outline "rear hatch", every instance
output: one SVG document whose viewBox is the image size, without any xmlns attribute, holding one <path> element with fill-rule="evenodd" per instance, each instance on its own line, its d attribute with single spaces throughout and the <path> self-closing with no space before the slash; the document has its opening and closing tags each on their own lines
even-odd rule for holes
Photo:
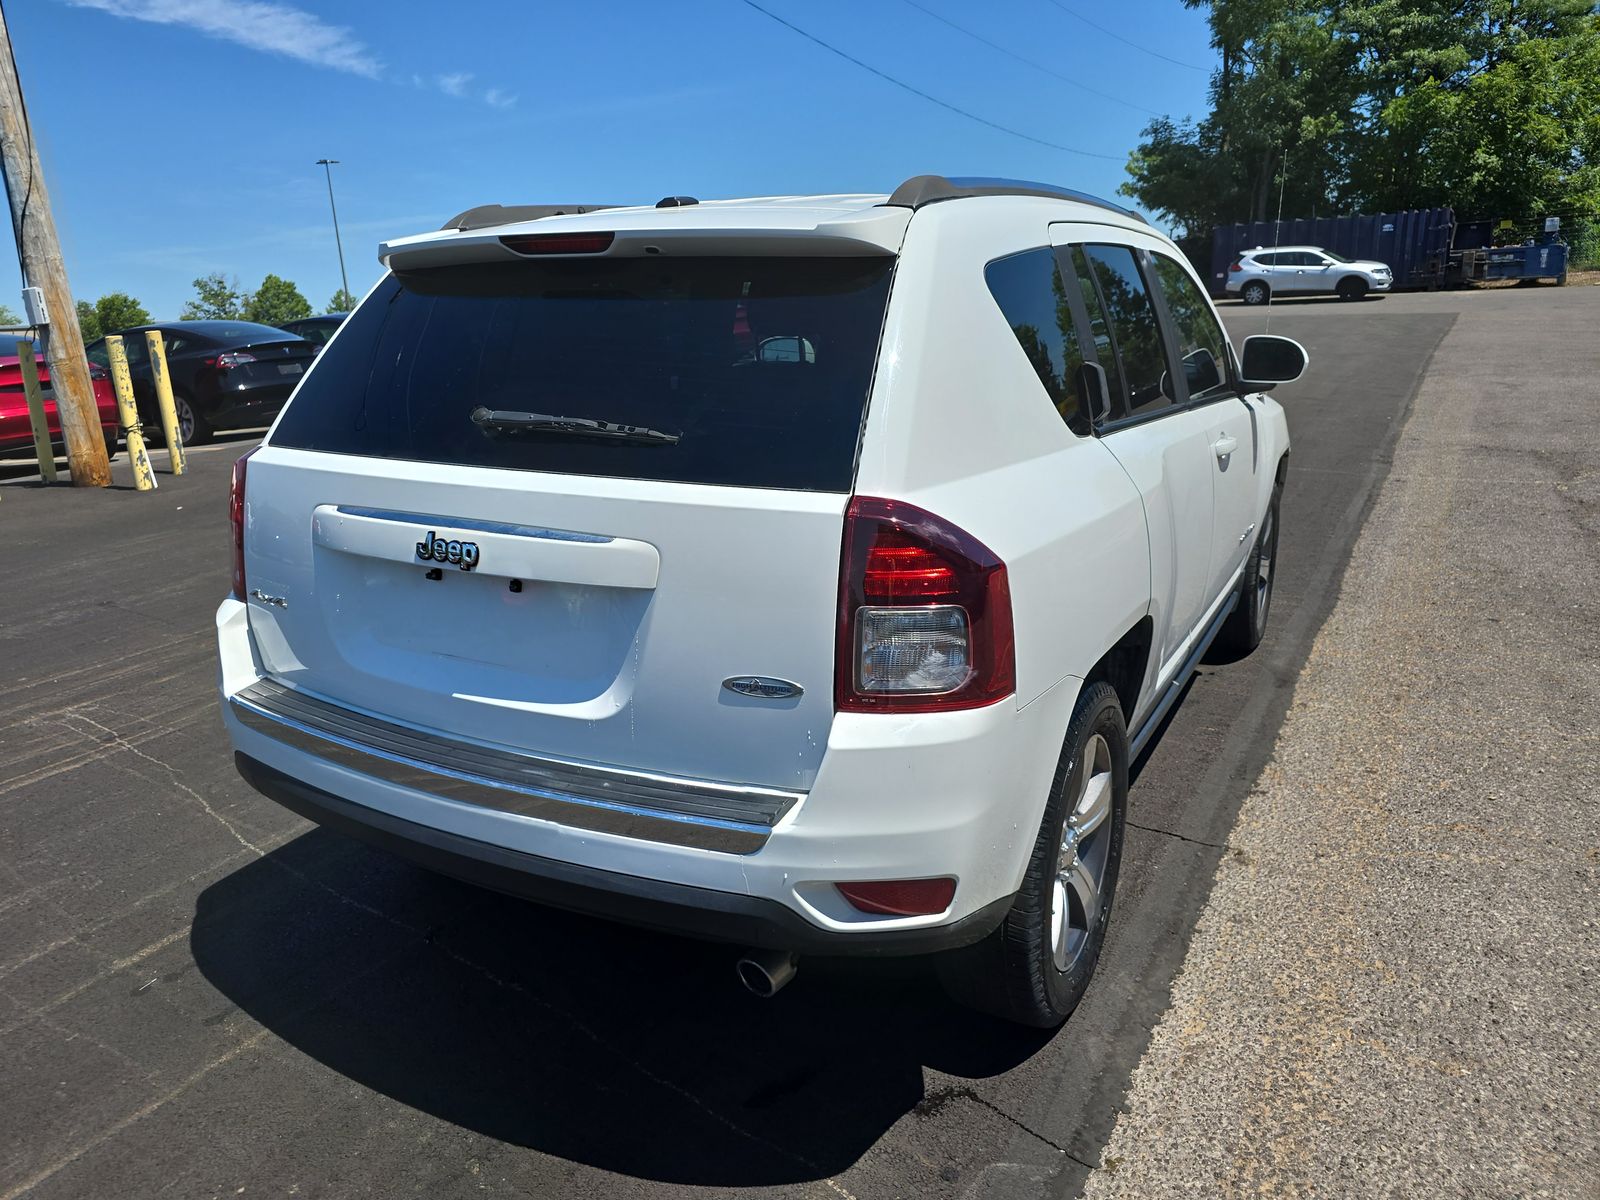
<svg viewBox="0 0 1600 1200">
<path fill-rule="evenodd" d="M 252 393 L 279 390 L 286 396 L 297 384 L 316 356 L 316 348 L 308 341 L 285 334 L 280 339 L 264 340 L 231 347 L 221 353 L 218 359 L 219 383 L 223 391 L 247 391 Z"/>
<path fill-rule="evenodd" d="M 390 274 L 329 343 L 248 471 L 246 565 L 249 587 L 285 603 L 250 605 L 250 621 L 267 673 L 292 686 L 426 730 L 587 762 L 776 787 L 809 787 L 831 726 L 836 594 L 843 521 L 894 263 L 887 253 L 810 257 L 788 255 L 696 257 L 590 255 L 434 266 Z M 750 676 L 798 683 L 800 694 L 780 697 L 761 685 L 723 686 Z"/>
</svg>

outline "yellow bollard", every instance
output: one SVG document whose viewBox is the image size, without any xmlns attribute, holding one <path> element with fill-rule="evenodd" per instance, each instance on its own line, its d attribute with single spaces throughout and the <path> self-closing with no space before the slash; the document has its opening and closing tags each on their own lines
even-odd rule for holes
<svg viewBox="0 0 1600 1200">
<path fill-rule="evenodd" d="M 169 464 L 172 475 L 185 474 L 185 459 L 181 433 L 177 422 L 175 404 L 165 356 L 163 334 L 158 330 L 149 330 L 145 335 L 159 413 L 169 456 Z"/>
<path fill-rule="evenodd" d="M 37 457 L 43 482 L 54 483 L 57 479 L 55 456 L 51 443 L 38 374 L 34 347 L 31 340 L 19 339 L 17 345 L 20 372 L 23 383 Z"/>
<path fill-rule="evenodd" d="M 134 469 L 136 489 L 141 490 L 152 490 L 158 487 L 144 442 L 123 341 L 121 335 L 108 335 L 105 340 L 110 362 L 110 369 L 128 454 Z"/>
</svg>

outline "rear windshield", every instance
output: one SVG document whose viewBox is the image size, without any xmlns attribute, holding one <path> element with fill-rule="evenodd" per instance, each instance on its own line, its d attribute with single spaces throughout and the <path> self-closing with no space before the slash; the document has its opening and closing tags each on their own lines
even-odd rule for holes
<svg viewBox="0 0 1600 1200">
<path fill-rule="evenodd" d="M 385 279 L 322 353 L 271 437 L 274 445 L 353 455 L 523 470 L 739 486 L 848 492 L 877 350 L 893 265 L 889 258 L 634 258 L 465 265 L 397 273 Z M 518 416 L 604 422 L 671 435 L 638 440 L 536 430 Z M 480 408 L 511 418 L 488 422 Z"/>
</svg>

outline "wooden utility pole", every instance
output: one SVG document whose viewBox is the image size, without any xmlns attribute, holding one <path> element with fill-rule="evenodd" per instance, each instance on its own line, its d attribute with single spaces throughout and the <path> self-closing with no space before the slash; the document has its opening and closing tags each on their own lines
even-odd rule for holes
<svg viewBox="0 0 1600 1200">
<path fill-rule="evenodd" d="M 65 271 L 45 182 L 29 127 L 5 16 L 0 10 L 0 151 L 20 260 L 26 284 L 41 289 L 50 323 L 40 330 L 74 485 L 108 487 L 112 478 L 75 307 Z"/>
</svg>

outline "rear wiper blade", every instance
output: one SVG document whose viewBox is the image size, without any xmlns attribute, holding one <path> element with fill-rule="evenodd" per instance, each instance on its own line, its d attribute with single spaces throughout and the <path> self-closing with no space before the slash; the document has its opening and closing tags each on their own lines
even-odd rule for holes
<svg viewBox="0 0 1600 1200">
<path fill-rule="evenodd" d="M 628 425 L 598 420 L 557 415 L 490 409 L 480 406 L 469 414 L 470 420 L 486 433 L 510 433 L 529 432 L 609 439 L 639 443 L 668 445 L 680 442 L 680 435 L 647 427 Z"/>
</svg>

